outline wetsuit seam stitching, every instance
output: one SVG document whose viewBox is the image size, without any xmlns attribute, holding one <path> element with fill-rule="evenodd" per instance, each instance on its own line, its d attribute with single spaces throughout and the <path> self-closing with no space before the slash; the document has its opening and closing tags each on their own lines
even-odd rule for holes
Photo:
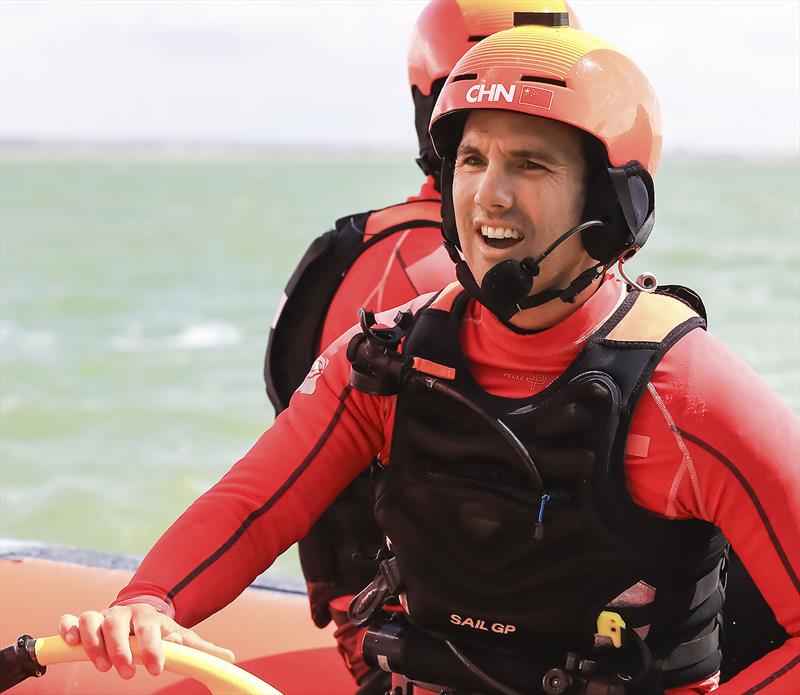
<svg viewBox="0 0 800 695">
<path fill-rule="evenodd" d="M 367 298 L 363 300 L 362 307 L 368 307 L 377 291 L 377 301 L 379 306 L 383 304 L 384 299 L 383 295 L 387 285 L 387 281 L 391 273 L 394 259 L 399 255 L 399 248 L 410 234 L 411 230 L 406 230 L 396 242 L 388 259 L 381 277 L 376 286 Z M 401 263 L 401 267 L 405 274 L 405 270 Z M 416 289 L 411 282 L 415 292 Z"/>
<path fill-rule="evenodd" d="M 743 693 L 743 695 L 752 695 L 764 689 L 768 685 L 787 673 L 797 665 L 800 661 L 800 656 L 797 656 L 781 668 L 774 672 L 769 676 L 748 690 Z"/>
<path fill-rule="evenodd" d="M 667 501 L 666 514 L 669 518 L 672 509 L 672 516 L 676 516 L 674 501 L 677 496 L 677 491 L 683 478 L 684 469 L 689 472 L 695 497 L 695 502 L 698 506 L 698 510 L 705 520 L 709 519 L 709 515 L 705 507 L 701 492 L 694 461 L 669 410 L 654 385 L 650 381 L 647 388 L 660 411 L 682 455 L 682 465 L 679 471 L 673 479 L 673 485 L 675 489 L 675 495 L 670 487 L 670 495 Z M 680 474 L 680 479 L 676 487 L 675 481 Z"/>
<path fill-rule="evenodd" d="M 167 593 L 166 600 L 171 602 L 179 592 L 185 588 L 226 553 L 245 533 L 254 522 L 274 506 L 317 456 L 322 447 L 329 438 L 344 412 L 346 401 L 353 387 L 348 384 L 338 396 L 339 403 L 324 431 L 308 454 L 281 486 L 265 503 L 251 513 L 218 549 L 190 572 Z"/>
<path fill-rule="evenodd" d="M 423 229 L 427 228 L 436 229 L 441 229 L 441 224 L 433 220 L 421 219 L 410 220 L 387 227 L 373 234 L 363 242 L 364 247 L 366 248 L 389 236 L 401 231 L 409 231 L 415 229 Z"/>
<path fill-rule="evenodd" d="M 605 338 L 601 342 L 607 346 L 619 349 L 656 349 L 660 344 L 658 341 L 629 341 L 609 339 Z"/>
<path fill-rule="evenodd" d="M 399 265 L 412 288 L 417 294 L 421 293 L 415 284 L 410 276 L 408 272 L 408 267 L 405 261 L 402 256 L 400 249 L 398 248 L 395 252 L 395 256 L 397 260 Z"/>
<path fill-rule="evenodd" d="M 680 434 L 700 447 L 719 461 L 733 474 L 747 494 L 754 506 L 771 541 L 773 547 L 796 590 L 800 590 L 800 580 L 792 567 L 761 502 L 749 482 L 733 462 L 709 444 L 698 437 L 678 428 Z"/>
</svg>

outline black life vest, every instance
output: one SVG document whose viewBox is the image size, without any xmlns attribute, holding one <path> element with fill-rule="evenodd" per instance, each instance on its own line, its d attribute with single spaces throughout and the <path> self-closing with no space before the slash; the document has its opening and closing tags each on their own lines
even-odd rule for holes
<svg viewBox="0 0 800 695">
<path fill-rule="evenodd" d="M 634 409 L 660 359 L 684 334 L 704 327 L 706 321 L 672 297 L 629 294 L 614 315 L 594 333 L 572 365 L 546 390 L 528 399 L 506 399 L 487 394 L 473 381 L 459 342 L 459 325 L 469 297 L 462 291 L 448 311 L 432 305 L 418 313 L 404 343 L 405 356 L 455 370 L 451 385 L 505 423 L 527 447 L 545 483 L 539 491 L 506 443 L 467 407 L 428 390 L 403 390 L 398 394 L 391 463 L 383 469 L 376 492 L 375 515 L 390 541 L 412 624 L 438 636 L 465 644 L 551 657 L 551 664 L 562 663 L 566 652 L 584 652 L 604 645 L 597 619 L 604 610 L 620 615 L 630 630 L 637 627 L 664 674 L 664 687 L 700 680 L 720 669 L 720 611 L 725 597 L 720 576 L 728 543 L 716 526 L 699 520 L 667 520 L 636 506 L 629 496 L 624 477 L 624 450 Z M 673 309 L 679 320 L 656 336 L 630 335 L 637 301 Z M 545 492 L 550 496 L 542 520 L 543 536 L 537 540 L 534 531 Z M 660 290 L 689 300 L 697 296 L 683 287 Z"/>
<path fill-rule="evenodd" d="M 349 215 L 337 220 L 333 228 L 313 241 L 289 280 L 269 334 L 263 370 L 267 393 L 277 414 L 286 408 L 293 393 L 305 378 L 318 354 L 322 333 L 331 304 L 344 278 L 362 255 L 379 242 L 406 230 L 432 228 L 438 233 L 441 228 L 439 199 L 409 201 L 378 210 Z M 374 575 L 378 564 L 374 558 L 384 538 L 374 519 L 369 482 L 369 472 L 365 472 L 354 480 L 331 505 L 298 545 L 304 575 L 312 592 L 312 614 L 317 625 L 323 628 L 331 619 L 327 604 L 330 599 L 358 592 Z M 358 307 L 353 307 L 353 322 L 356 322 Z"/>
</svg>

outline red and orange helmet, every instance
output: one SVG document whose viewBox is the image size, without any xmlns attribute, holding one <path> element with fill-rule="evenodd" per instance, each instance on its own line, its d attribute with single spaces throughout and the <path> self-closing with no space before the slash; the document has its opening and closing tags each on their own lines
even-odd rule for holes
<svg viewBox="0 0 800 695">
<path fill-rule="evenodd" d="M 652 178 L 660 157 L 662 141 L 661 113 L 654 90 L 640 69 L 627 57 L 605 41 L 541 15 L 535 16 L 518 13 L 515 27 L 492 35 L 474 46 L 458 61 L 443 87 L 432 116 L 430 134 L 437 153 L 444 161 L 452 158 L 458 145 L 466 114 L 473 109 L 502 109 L 555 120 L 575 127 L 594 137 L 604 146 L 609 164 L 604 178 L 615 210 L 621 213 L 614 249 L 587 249 L 595 258 L 643 246 L 653 225 L 654 196 Z M 446 229 L 447 238 L 456 243 L 455 229 Z M 589 198 L 598 199 L 588 190 Z"/>
<path fill-rule="evenodd" d="M 606 147 L 611 166 L 621 166 L 632 160 L 638 161 L 650 174 L 654 173 L 660 157 L 662 136 L 661 115 L 655 92 L 645 76 L 632 61 L 605 41 L 567 26 L 523 25 L 492 35 L 473 47 L 457 63 L 441 91 L 431 120 L 431 135 L 440 157 L 448 145 L 443 126 L 448 116 L 466 109 L 503 109 L 556 120 L 576 127 L 598 138 Z"/>
<path fill-rule="evenodd" d="M 415 120 L 420 150 L 419 164 L 425 173 L 438 175 L 440 162 L 430 143 L 428 131 L 433 108 L 445 79 L 462 56 L 479 41 L 495 33 L 513 27 L 514 12 L 545 13 L 567 13 L 570 25 L 579 28 L 576 17 L 567 3 L 562 0 L 431 0 L 418 19 L 413 32 L 408 53 L 408 67 L 409 81 L 415 106 Z"/>
</svg>

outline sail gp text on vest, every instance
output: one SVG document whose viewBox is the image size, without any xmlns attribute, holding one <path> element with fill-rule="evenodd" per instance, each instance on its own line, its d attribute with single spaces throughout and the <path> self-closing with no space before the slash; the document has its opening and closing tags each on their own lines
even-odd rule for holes
<svg viewBox="0 0 800 695">
<path fill-rule="evenodd" d="M 493 83 L 489 85 L 479 84 L 471 86 L 467 91 L 465 95 L 467 102 L 471 103 L 504 101 L 508 103 L 512 103 L 517 92 L 517 83 L 509 86 L 499 83 Z M 551 108 L 555 92 L 538 86 L 525 85 L 520 87 L 518 103 L 523 105 L 532 106 L 548 110 Z"/>
</svg>

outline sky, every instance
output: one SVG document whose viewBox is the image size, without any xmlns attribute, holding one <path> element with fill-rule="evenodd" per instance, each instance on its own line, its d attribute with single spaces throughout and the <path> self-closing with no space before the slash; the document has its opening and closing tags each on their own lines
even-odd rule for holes
<svg viewBox="0 0 800 695">
<path fill-rule="evenodd" d="M 0 0 L 0 139 L 107 141 L 171 141 L 205 143 L 363 146 L 394 149 L 414 148 L 416 141 L 406 69 L 407 43 L 415 20 L 425 3 L 412 0 L 299 1 L 91 0 Z M 705 153 L 798 154 L 800 144 L 800 1 L 634 1 L 572 0 L 584 29 L 613 43 L 634 59 L 653 83 L 664 111 L 665 149 Z"/>
</svg>

